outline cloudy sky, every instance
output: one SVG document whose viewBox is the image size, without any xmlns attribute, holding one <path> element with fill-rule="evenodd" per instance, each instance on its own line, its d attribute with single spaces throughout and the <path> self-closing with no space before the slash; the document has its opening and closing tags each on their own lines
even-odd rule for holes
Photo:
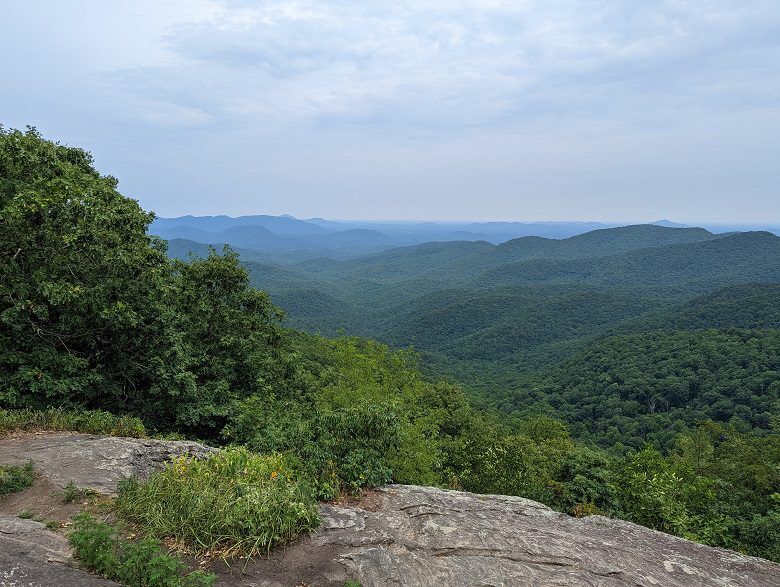
<svg viewBox="0 0 780 587">
<path fill-rule="evenodd" d="M 591 220 L 634 221 L 668 218 L 679 221 L 780 222 L 780 2 L 776 0 L 611 0 L 356 1 L 110 0 L 2 0 L 0 122 L 10 127 L 36 126 L 48 137 L 91 150 L 101 171 L 118 176 L 122 191 L 161 215 L 270 213 L 349 219 Z"/>
</svg>

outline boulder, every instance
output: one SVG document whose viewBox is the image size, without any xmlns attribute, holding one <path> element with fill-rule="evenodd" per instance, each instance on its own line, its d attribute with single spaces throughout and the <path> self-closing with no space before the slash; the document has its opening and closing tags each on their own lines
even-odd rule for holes
<svg viewBox="0 0 780 587">
<path fill-rule="evenodd" d="M 684 587 L 707 586 L 780 586 L 780 565 L 729 551 L 705 546 L 630 523 L 599 516 L 576 518 L 554 511 L 539 503 L 517 497 L 482 495 L 424 487 L 394 485 L 379 489 L 379 504 L 371 509 L 326 505 L 322 506 L 323 525 L 311 538 L 312 546 L 343 547 L 339 560 L 364 587 L 395 585 L 484 587 L 491 586 L 645 586 Z"/>
</svg>

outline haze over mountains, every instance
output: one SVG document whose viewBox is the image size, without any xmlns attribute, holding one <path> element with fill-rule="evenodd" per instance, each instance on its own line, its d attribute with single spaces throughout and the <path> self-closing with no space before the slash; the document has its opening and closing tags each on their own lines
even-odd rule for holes
<svg viewBox="0 0 780 587">
<path fill-rule="evenodd" d="M 593 222 L 471 222 L 455 223 L 417 222 L 340 222 L 316 218 L 302 220 L 289 216 L 252 215 L 236 217 L 221 216 L 158 218 L 153 223 L 149 231 L 170 241 L 172 250 L 177 252 L 196 247 L 187 241 L 204 244 L 227 244 L 244 251 L 244 258 L 283 262 L 321 257 L 346 258 L 394 248 L 432 242 L 465 241 L 482 241 L 495 244 L 526 236 L 560 239 L 603 228 L 616 227 L 616 224 Z M 745 228 L 725 225 L 712 228 L 714 232 L 726 232 Z M 685 225 L 660 219 L 655 225 L 669 227 L 684 227 Z M 780 227 L 764 227 L 770 230 L 780 233 Z"/>
</svg>

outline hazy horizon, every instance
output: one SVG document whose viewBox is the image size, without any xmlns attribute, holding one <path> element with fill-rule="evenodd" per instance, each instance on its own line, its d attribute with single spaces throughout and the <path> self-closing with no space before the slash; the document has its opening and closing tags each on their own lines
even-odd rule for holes
<svg viewBox="0 0 780 587">
<path fill-rule="evenodd" d="M 620 226 L 627 226 L 641 224 L 669 223 L 683 225 L 680 227 L 723 227 L 738 226 L 759 228 L 764 227 L 780 228 L 780 222 L 765 222 L 753 221 L 741 222 L 719 221 L 683 221 L 671 218 L 639 219 L 623 219 L 613 220 L 595 219 L 589 220 L 565 218 L 560 220 L 542 219 L 504 218 L 490 218 L 477 220 L 470 218 L 447 220 L 432 218 L 412 218 L 408 219 L 390 218 L 355 218 L 305 215 L 297 216 L 289 213 L 271 214 L 260 212 L 241 214 L 226 214 L 222 213 L 206 214 L 191 214 L 187 213 L 167 216 L 156 214 L 156 218 L 165 219 L 183 218 L 188 216 L 197 217 L 225 217 L 237 219 L 242 217 L 261 216 L 285 216 L 303 221 L 322 220 L 339 223 L 394 224 L 407 224 L 430 223 L 445 225 L 451 224 L 456 225 L 472 223 L 481 224 L 485 223 L 556 224 L 600 224 Z"/>
<path fill-rule="evenodd" d="M 10 0 L 4 2 L 5 31 L 0 40 L 5 85 L 0 97 L 0 123 L 12 127 L 36 126 L 46 137 L 92 151 L 99 169 L 119 178 L 121 191 L 162 216 L 265 213 L 301 217 L 467 220 L 584 221 L 608 222 L 670 220 L 687 224 L 780 224 L 780 9 L 775 1 L 663 2 L 482 2 L 414 3 L 209 0 L 146 0 L 124 5 L 86 0 L 75 10 L 68 3 Z"/>
</svg>

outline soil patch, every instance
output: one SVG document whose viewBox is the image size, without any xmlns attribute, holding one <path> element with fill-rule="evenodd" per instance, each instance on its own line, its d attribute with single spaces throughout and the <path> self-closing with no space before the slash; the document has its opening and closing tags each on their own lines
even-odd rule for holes
<svg viewBox="0 0 780 587">
<path fill-rule="evenodd" d="M 55 521 L 65 525 L 71 517 L 81 512 L 86 499 L 82 498 L 70 503 L 63 503 L 63 490 L 44 477 L 37 475 L 33 485 L 20 492 L 13 493 L 0 497 L 0 513 L 16 516 L 23 512 L 32 512 L 32 518 L 44 522 Z"/>
</svg>

